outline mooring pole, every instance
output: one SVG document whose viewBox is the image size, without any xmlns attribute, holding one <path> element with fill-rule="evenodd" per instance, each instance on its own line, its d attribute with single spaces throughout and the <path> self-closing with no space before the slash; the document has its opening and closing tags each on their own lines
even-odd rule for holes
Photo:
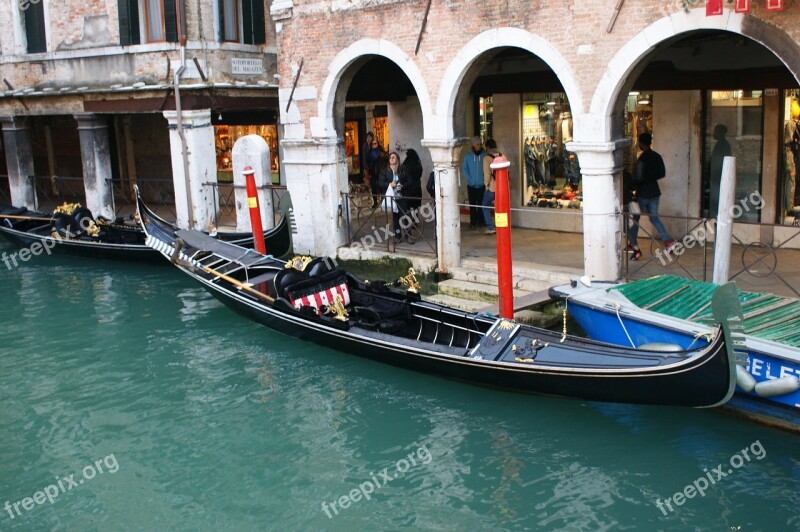
<svg viewBox="0 0 800 532">
<path fill-rule="evenodd" d="M 508 170 L 510 163 L 503 155 L 496 157 L 490 167 L 494 170 L 496 194 L 495 199 L 495 218 L 497 249 L 499 304 L 500 313 L 503 318 L 514 319 L 513 287 L 512 276 L 511 237 L 509 219 L 510 211 L 510 197 L 508 179 Z"/>
<path fill-rule="evenodd" d="M 243 170 L 246 182 L 247 198 L 255 247 L 258 252 L 265 255 L 267 254 L 264 238 L 260 210 L 256 185 L 254 176 L 255 172 L 251 166 L 246 166 Z"/>
</svg>

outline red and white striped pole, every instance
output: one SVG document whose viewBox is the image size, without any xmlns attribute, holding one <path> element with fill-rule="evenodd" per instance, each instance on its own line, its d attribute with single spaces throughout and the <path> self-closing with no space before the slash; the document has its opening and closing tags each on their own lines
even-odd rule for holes
<svg viewBox="0 0 800 532">
<path fill-rule="evenodd" d="M 246 184 L 247 198 L 250 216 L 251 225 L 255 247 L 258 252 L 265 255 L 267 254 L 264 238 L 259 204 L 256 185 L 254 176 L 255 172 L 252 167 L 246 166 L 243 170 L 243 175 L 245 176 Z"/>
<path fill-rule="evenodd" d="M 508 178 L 508 170 L 510 163 L 504 156 L 498 155 L 490 166 L 494 170 L 496 191 L 495 202 L 495 218 L 497 249 L 499 304 L 500 313 L 503 318 L 514 320 L 511 242 L 511 237 L 509 220 L 510 212 L 510 198 Z"/>
</svg>

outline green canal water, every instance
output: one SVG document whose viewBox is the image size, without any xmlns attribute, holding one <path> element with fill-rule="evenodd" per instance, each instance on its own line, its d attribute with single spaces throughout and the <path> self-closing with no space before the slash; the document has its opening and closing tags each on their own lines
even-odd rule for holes
<svg viewBox="0 0 800 532">
<path fill-rule="evenodd" d="M 35 257 L 15 270 L 0 270 L 0 530 L 474 530 L 800 530 L 800 438 L 710 411 L 603 404 L 512 394 L 465 385 L 378 364 L 293 339 L 239 318 L 167 264 L 142 266 L 55 257 Z M 671 496 L 672 512 L 663 504 Z"/>
</svg>

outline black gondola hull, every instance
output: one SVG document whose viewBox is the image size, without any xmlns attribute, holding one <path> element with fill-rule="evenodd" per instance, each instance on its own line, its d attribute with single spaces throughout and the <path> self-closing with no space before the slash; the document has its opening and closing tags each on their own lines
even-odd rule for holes
<svg viewBox="0 0 800 532">
<path fill-rule="evenodd" d="M 690 367 L 667 369 L 660 371 L 638 371 L 622 374 L 606 370 L 576 372 L 567 368 L 559 370 L 522 365 L 493 364 L 463 356 L 446 355 L 428 352 L 395 342 L 383 341 L 363 330 L 345 331 L 321 327 L 285 313 L 262 306 L 182 268 L 220 301 L 239 314 L 279 332 L 329 348 L 398 367 L 479 385 L 515 392 L 567 397 L 596 401 L 679 406 L 714 406 L 730 393 L 731 384 L 728 378 L 720 379 L 720 375 L 729 375 L 729 364 L 724 342 L 720 342 L 701 359 L 694 360 Z"/>
<path fill-rule="evenodd" d="M 85 237 L 53 239 L 50 224 L 34 223 L 25 220 L 9 219 L 0 217 L 0 233 L 7 241 L 20 248 L 29 248 L 38 242 L 42 246 L 46 255 L 54 254 L 105 259 L 159 263 L 163 261 L 159 253 L 145 244 L 146 235 L 140 227 L 114 225 L 114 239 L 117 243 Z M 291 251 L 291 232 L 287 218 L 283 217 L 275 227 L 264 232 L 265 244 L 268 250 L 276 256 L 283 256 Z M 252 234 L 220 232 L 216 238 L 248 248 L 254 247 Z M 31 211 L 27 211 L 33 218 L 50 218 L 51 214 Z M 6 207 L 11 213 L 22 210 L 11 207 Z"/>
</svg>

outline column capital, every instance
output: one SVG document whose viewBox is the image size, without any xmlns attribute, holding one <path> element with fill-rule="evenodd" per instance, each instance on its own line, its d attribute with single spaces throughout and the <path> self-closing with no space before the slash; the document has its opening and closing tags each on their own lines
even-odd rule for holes
<svg viewBox="0 0 800 532">
<path fill-rule="evenodd" d="M 190 110 L 182 110 L 181 115 L 183 129 L 191 129 L 211 126 L 211 109 L 194 109 Z M 167 119 L 169 129 L 177 128 L 178 112 L 174 110 L 162 111 L 163 116 Z"/>
<path fill-rule="evenodd" d="M 622 138 L 608 142 L 574 141 L 566 143 L 566 150 L 577 153 L 581 169 L 581 173 L 585 176 L 608 175 L 616 174 L 622 170 L 624 153 L 631 145 L 630 139 Z"/>
<path fill-rule="evenodd" d="M 28 121 L 27 116 L 20 116 L 14 115 L 12 116 L 0 116 L 0 125 L 4 131 L 11 131 L 28 129 Z"/>
<path fill-rule="evenodd" d="M 106 117 L 92 113 L 75 113 L 73 116 L 77 123 L 77 130 L 98 129 L 103 129 L 107 128 Z"/>
<path fill-rule="evenodd" d="M 452 139 L 421 139 L 421 145 L 429 149 L 433 163 L 439 165 L 444 164 L 457 166 L 460 161 L 460 156 L 463 146 L 467 144 L 469 140 L 466 136 Z"/>
</svg>

